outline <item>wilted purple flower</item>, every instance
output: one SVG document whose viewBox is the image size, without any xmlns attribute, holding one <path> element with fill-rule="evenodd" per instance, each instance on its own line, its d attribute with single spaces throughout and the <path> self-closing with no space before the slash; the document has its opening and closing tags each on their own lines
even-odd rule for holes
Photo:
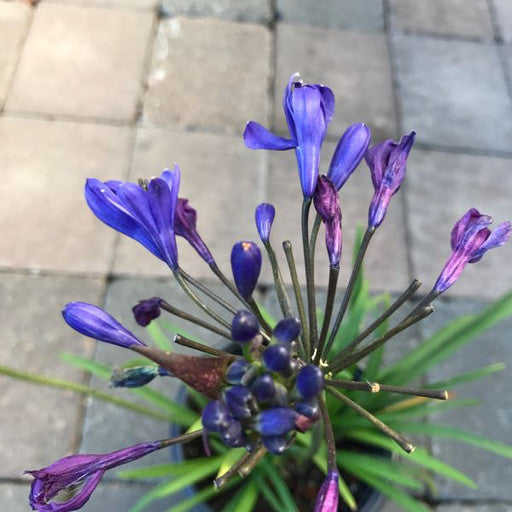
<svg viewBox="0 0 512 512">
<path fill-rule="evenodd" d="M 365 158 L 371 172 L 371 177 L 375 192 L 370 205 L 369 214 L 369 226 L 376 229 L 382 222 L 386 214 L 391 197 L 398 191 L 405 177 L 407 158 L 414 141 L 415 135 L 413 131 L 408 134 L 403 136 L 397 144 L 391 140 L 387 140 L 370 148 L 366 153 Z"/>
<path fill-rule="evenodd" d="M 86 181 L 85 190 L 86 201 L 93 212 L 98 218 L 111 227 L 133 238 L 142 244 L 156 256 L 164 261 L 174 270 L 178 268 L 178 260 L 174 224 L 180 178 L 180 169 L 176 165 L 173 170 L 165 170 L 160 177 L 151 179 L 146 190 L 133 183 L 114 181 L 108 181 L 104 183 L 91 177 Z"/>
<path fill-rule="evenodd" d="M 492 221 L 490 216 L 480 214 L 477 209 L 471 208 L 454 226 L 451 235 L 451 241 L 452 253 L 436 282 L 435 289 L 439 293 L 443 292 L 451 286 L 458 278 L 467 263 L 473 263 L 479 261 L 486 251 L 493 248 L 504 245 L 507 241 L 512 230 L 512 226 L 510 222 L 506 222 L 498 226 L 492 233 L 487 227 Z"/>
<path fill-rule="evenodd" d="M 180 236 L 186 239 L 204 260 L 210 265 L 214 263 L 214 258 L 198 233 L 196 228 L 197 220 L 197 211 L 189 204 L 189 200 L 184 198 L 178 198 L 176 209 L 175 226 L 176 235 Z"/>
<path fill-rule="evenodd" d="M 162 299 L 157 297 L 153 297 L 153 298 L 140 301 L 137 305 L 135 305 L 132 309 L 136 322 L 141 326 L 145 327 L 150 324 L 151 321 L 159 317 L 161 312 L 160 308 L 160 304 Z"/>
<path fill-rule="evenodd" d="M 260 238 L 263 243 L 267 243 L 269 240 L 272 224 L 274 220 L 275 214 L 275 207 L 271 204 L 267 203 L 263 203 L 258 205 L 255 211 L 255 217 L 256 225 Z"/>
<path fill-rule="evenodd" d="M 128 348 L 135 346 L 145 346 L 145 344 L 101 308 L 84 302 L 74 302 L 66 305 L 62 312 L 65 321 L 74 329 L 84 335 L 109 343 L 123 347 Z"/>
<path fill-rule="evenodd" d="M 319 491 L 315 505 L 314 512 L 337 512 L 338 506 L 339 485 L 338 483 L 339 475 L 337 471 L 329 471 Z"/>
<path fill-rule="evenodd" d="M 104 474 L 107 470 L 130 462 L 146 455 L 162 447 L 162 442 L 156 441 L 147 443 L 142 443 L 107 454 L 83 454 L 67 456 L 40 470 L 26 471 L 34 477 L 32 484 L 29 498 L 32 509 L 41 512 L 69 512 L 81 508 L 89 499 Z M 81 486 L 80 490 L 64 501 L 62 501 L 67 491 L 75 490 L 77 485 Z"/>
<path fill-rule="evenodd" d="M 296 81 L 296 75 L 292 75 L 284 92 L 283 106 L 289 129 L 291 139 L 286 139 L 275 135 L 259 124 L 252 121 L 247 124 L 244 134 L 244 140 L 247 147 L 255 149 L 285 150 L 295 148 L 302 190 L 305 198 L 311 198 L 315 189 L 318 173 L 320 151 L 328 124 L 334 113 L 334 95 L 330 89 L 319 84 L 311 85 Z"/>
<path fill-rule="evenodd" d="M 363 158 L 370 142 L 371 136 L 369 128 L 363 123 L 357 123 L 349 126 L 342 136 L 337 146 L 331 161 L 327 176 L 333 183 L 337 191 L 342 187 L 359 164 Z"/>
<path fill-rule="evenodd" d="M 231 255 L 231 263 L 232 271 L 235 283 L 238 290 L 243 297 L 247 299 L 251 296 L 256 286 L 261 269 L 262 261 L 262 257 L 260 249 L 254 242 L 244 241 L 234 244 Z"/>
</svg>

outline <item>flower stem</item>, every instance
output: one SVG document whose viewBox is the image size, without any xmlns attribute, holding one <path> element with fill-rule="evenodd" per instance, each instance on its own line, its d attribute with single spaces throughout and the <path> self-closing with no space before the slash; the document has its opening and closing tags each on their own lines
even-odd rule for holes
<svg viewBox="0 0 512 512">
<path fill-rule="evenodd" d="M 236 462 L 229 468 L 227 472 L 222 475 L 214 480 L 214 486 L 217 490 L 223 487 L 234 477 L 238 475 L 238 470 L 250 459 L 254 452 L 247 452 Z"/>
<path fill-rule="evenodd" d="M 250 306 L 247 301 L 239 292 L 235 285 L 228 279 L 215 262 L 214 262 L 209 265 L 213 272 L 226 287 L 243 303 L 246 308 L 250 309 Z"/>
<path fill-rule="evenodd" d="M 332 387 L 326 387 L 326 391 L 337 398 L 360 415 L 366 419 L 396 442 L 402 449 L 408 453 L 412 453 L 415 448 L 413 444 L 399 434 L 356 403 Z"/>
<path fill-rule="evenodd" d="M 271 338 L 268 336 L 272 333 L 272 328 L 264 317 L 259 308 L 254 298 L 251 295 L 247 300 L 253 312 L 257 317 L 260 324 L 265 332 L 261 334 L 263 334 L 267 340 Z"/>
<path fill-rule="evenodd" d="M 333 430 L 329 415 L 324 398 L 322 392 L 319 396 L 319 403 L 323 421 L 326 440 L 327 446 L 327 471 L 337 471 L 336 452 L 336 444 Z"/>
<path fill-rule="evenodd" d="M 177 334 L 173 340 L 176 344 L 190 348 L 208 354 L 219 357 L 229 357 L 235 360 L 235 356 L 233 354 L 220 350 L 214 348 L 201 343 L 195 341 L 181 335 Z"/>
<path fill-rule="evenodd" d="M 176 437 L 163 440 L 160 441 L 161 445 L 161 448 L 167 447 L 175 444 L 182 443 L 186 443 L 195 439 L 202 436 L 203 432 L 203 429 L 200 429 L 193 432 L 187 433 Z"/>
<path fill-rule="evenodd" d="M 306 360 L 310 361 L 311 353 L 311 348 L 308 328 L 304 305 L 296 268 L 292 245 L 290 241 L 288 239 L 282 243 L 286 256 L 295 296 L 297 306 L 299 314 L 299 318 L 301 323 L 301 329 L 302 347 Z"/>
<path fill-rule="evenodd" d="M 243 478 L 247 477 L 254 468 L 263 457 L 267 451 L 264 446 L 260 446 L 260 447 L 256 449 L 251 452 L 251 457 L 247 460 L 240 466 L 238 470 L 238 474 Z"/>
<path fill-rule="evenodd" d="M 292 310 L 289 298 L 286 292 L 282 276 L 276 256 L 271 244 L 269 241 L 264 243 L 271 265 L 275 287 L 278 299 L 282 313 L 284 317 L 288 317 L 292 316 Z"/>
<path fill-rule="evenodd" d="M 347 288 L 345 292 L 344 297 L 327 343 L 324 350 L 324 354 L 320 354 L 322 358 L 326 358 L 333 344 L 342 321 L 348 307 L 353 290 L 356 283 L 367 248 L 376 229 L 368 227 L 365 233 L 357 254 Z"/>
<path fill-rule="evenodd" d="M 421 299 L 417 306 L 410 312 L 408 316 L 412 316 L 414 315 L 425 306 L 429 304 L 435 300 L 440 294 L 440 292 L 439 292 L 434 288 L 422 299 Z"/>
</svg>

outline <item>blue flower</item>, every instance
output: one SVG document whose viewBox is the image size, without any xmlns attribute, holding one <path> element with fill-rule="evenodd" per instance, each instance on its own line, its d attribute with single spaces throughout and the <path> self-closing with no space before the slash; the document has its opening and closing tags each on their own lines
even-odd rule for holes
<svg viewBox="0 0 512 512">
<path fill-rule="evenodd" d="M 275 208 L 272 204 L 266 203 L 262 203 L 256 208 L 255 213 L 255 219 L 258 232 L 261 239 L 263 243 L 267 243 L 269 240 L 272 224 L 274 220 L 275 214 Z"/>
<path fill-rule="evenodd" d="M 234 281 L 239 292 L 246 300 L 250 297 L 255 289 L 261 269 L 262 261 L 262 257 L 260 249 L 254 242 L 246 241 L 242 241 L 235 244 L 232 249 L 231 258 L 231 264 Z"/>
<path fill-rule="evenodd" d="M 312 197 L 316 186 L 321 148 L 327 129 L 328 124 L 333 117 L 335 100 L 332 91 L 328 88 L 319 84 L 311 85 L 296 81 L 296 75 L 292 75 L 284 92 L 283 106 L 288 125 L 291 139 L 286 139 L 275 135 L 259 124 L 252 121 L 247 124 L 244 134 L 244 141 L 247 147 L 253 149 L 287 150 L 295 147 L 301 185 L 304 197 L 308 199 Z"/>
</svg>

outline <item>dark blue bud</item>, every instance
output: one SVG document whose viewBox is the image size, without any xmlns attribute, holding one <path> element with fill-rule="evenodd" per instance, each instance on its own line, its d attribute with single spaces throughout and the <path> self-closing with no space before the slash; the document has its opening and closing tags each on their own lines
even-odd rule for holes
<svg viewBox="0 0 512 512">
<path fill-rule="evenodd" d="M 268 242 L 269 240 L 272 225 L 275 215 L 275 208 L 273 205 L 266 203 L 262 203 L 256 208 L 255 215 L 255 219 L 258 232 L 261 239 L 264 243 Z"/>
<path fill-rule="evenodd" d="M 270 374 L 265 374 L 256 378 L 253 382 L 251 386 L 251 390 L 256 400 L 260 403 L 264 403 L 273 400 L 276 394 L 276 387 L 273 379 Z"/>
<path fill-rule="evenodd" d="M 228 407 L 221 400 L 217 400 L 208 403 L 203 410 L 202 415 L 202 424 L 205 429 L 214 432 L 220 432 L 226 430 L 229 426 L 232 419 L 229 413 Z"/>
<path fill-rule="evenodd" d="M 291 358 L 290 347 L 284 344 L 275 344 L 267 347 L 263 353 L 263 361 L 266 368 L 271 371 L 278 372 L 285 372 L 289 369 Z"/>
<path fill-rule="evenodd" d="M 318 402 L 316 398 L 315 399 L 300 401 L 295 404 L 295 411 L 304 416 L 311 418 L 317 418 L 320 411 Z"/>
<path fill-rule="evenodd" d="M 299 393 L 303 399 L 307 400 L 316 397 L 323 387 L 324 379 L 322 372 L 317 366 L 311 365 L 307 365 L 300 370 L 297 377 L 296 386 Z"/>
<path fill-rule="evenodd" d="M 280 383 L 275 382 L 276 393 L 274 399 L 272 400 L 272 404 L 278 406 L 287 407 L 289 404 L 289 400 L 288 391 L 284 385 Z"/>
<path fill-rule="evenodd" d="M 301 332 L 301 325 L 299 319 L 294 317 L 290 317 L 282 319 L 278 322 L 273 331 L 273 336 L 280 342 L 291 342 L 296 340 L 299 336 Z"/>
<path fill-rule="evenodd" d="M 242 378 L 249 369 L 251 365 L 247 360 L 240 358 L 234 361 L 227 369 L 226 378 L 227 382 L 234 385 L 241 383 Z"/>
<path fill-rule="evenodd" d="M 248 342 L 254 338 L 259 331 L 259 323 L 256 317 L 250 312 L 246 310 L 242 310 L 237 312 L 232 321 L 231 328 L 231 333 L 234 340 L 243 343 Z"/>
<path fill-rule="evenodd" d="M 265 410 L 257 416 L 255 424 L 255 430 L 259 432 L 262 436 L 281 436 L 295 429 L 295 421 L 297 414 L 294 410 L 284 407 L 276 407 Z"/>
<path fill-rule="evenodd" d="M 136 321 L 139 325 L 144 327 L 150 324 L 150 322 L 160 316 L 160 308 L 161 298 L 156 297 L 149 299 L 140 301 L 139 303 L 132 308 L 133 313 Z"/>
<path fill-rule="evenodd" d="M 289 445 L 289 441 L 287 435 L 281 435 L 277 436 L 262 436 L 262 440 L 263 444 L 267 450 L 271 453 L 275 455 L 280 455 L 285 452 Z"/>
<path fill-rule="evenodd" d="M 238 385 L 227 389 L 224 392 L 224 399 L 233 417 L 239 420 L 244 420 L 250 418 L 252 415 L 251 409 L 254 409 L 254 397 L 247 387 Z"/>
<path fill-rule="evenodd" d="M 159 369 L 155 366 L 138 366 L 140 367 L 124 368 L 114 369 L 110 378 L 111 387 L 121 387 L 132 388 L 141 387 L 152 381 L 155 377 L 159 375 Z"/>
<path fill-rule="evenodd" d="M 231 255 L 231 264 L 234 280 L 237 288 L 241 295 L 246 299 L 251 296 L 256 286 L 261 269 L 262 261 L 262 256 L 259 248 L 254 242 L 244 241 L 236 243 L 233 247 Z"/>
<path fill-rule="evenodd" d="M 234 419 L 233 419 L 230 424 L 228 428 L 220 433 L 221 438 L 224 443 L 228 446 L 233 448 L 245 446 L 247 442 L 247 438 L 243 430 L 243 428 L 240 422 Z"/>
</svg>

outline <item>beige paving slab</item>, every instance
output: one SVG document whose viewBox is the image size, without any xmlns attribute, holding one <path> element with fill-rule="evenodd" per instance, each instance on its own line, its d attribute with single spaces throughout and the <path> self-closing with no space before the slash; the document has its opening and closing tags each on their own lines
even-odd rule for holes
<svg viewBox="0 0 512 512">
<path fill-rule="evenodd" d="M 494 35 L 491 17 L 487 2 L 483 0 L 430 0 L 426 1 L 404 0 L 390 0 L 390 7 L 391 21 L 394 28 L 433 34 L 458 36 L 475 38 L 487 40 L 492 40 Z"/>
<path fill-rule="evenodd" d="M 0 1 L 0 109 L 2 108 L 8 93 L 12 78 L 29 24 L 31 15 L 31 10 L 28 4 L 17 2 L 10 2 Z"/>
<path fill-rule="evenodd" d="M 67 302 L 78 300 L 96 303 L 100 301 L 103 288 L 102 280 L 64 277 L 23 276 L 3 274 L 0 278 L 0 322 L 2 326 L 0 349 L 0 363 L 27 372 L 46 375 L 55 378 L 82 381 L 82 373 L 58 359 L 58 353 L 63 352 L 85 355 L 91 353 L 93 346 L 64 323 L 60 311 Z M 44 467 L 76 448 L 80 396 L 54 389 L 39 387 L 0 375 L 2 423 L 0 431 L 0 477 L 21 478 L 24 470 Z"/>
<path fill-rule="evenodd" d="M 163 169 L 178 163 L 182 172 L 180 197 L 190 198 L 190 204 L 198 210 L 198 229 L 225 274 L 231 273 L 229 261 L 232 245 L 239 240 L 258 239 L 254 223 L 254 208 L 263 200 L 264 154 L 246 149 L 241 137 L 200 133 L 185 133 L 160 129 L 141 129 L 138 133 L 131 175 L 131 181 L 160 174 Z M 169 269 L 135 241 L 123 236 L 117 248 L 114 263 L 114 273 L 169 275 Z M 180 265 L 195 276 L 211 278 L 212 274 L 209 268 L 184 239 L 178 239 Z"/>
<path fill-rule="evenodd" d="M 7 111 L 26 112 L 101 118 L 124 121 L 134 118 L 142 83 L 144 60 L 153 25 L 154 14 L 150 12 L 136 12 L 132 10 L 110 9 L 48 3 L 43 3 L 37 9 L 25 46 L 6 107 Z"/>
<path fill-rule="evenodd" d="M 0 123 L 0 167 L 2 175 L 0 182 L 0 195 L 2 199 L 0 221 L 2 240 L 0 247 L 0 266 L 78 272 L 107 272 L 113 249 L 114 235 L 111 229 L 103 225 L 89 210 L 82 194 L 86 177 L 97 177 L 103 180 L 112 175 L 121 176 L 126 172 L 130 130 L 126 128 L 86 124 L 23 119 L 1 118 Z"/>
<path fill-rule="evenodd" d="M 277 57 L 275 99 L 275 115 L 274 124 L 280 132 L 287 132 L 286 122 L 282 108 L 282 95 L 291 73 L 299 72 L 306 83 L 323 83 L 332 89 L 336 97 L 336 113 L 330 124 L 328 136 L 333 139 L 338 139 L 349 124 L 356 122 L 366 122 L 372 130 L 375 139 L 394 137 L 396 133 L 396 120 L 392 90 L 390 63 L 385 35 L 377 33 L 367 33 L 312 27 L 279 24 L 277 30 Z M 264 118 L 256 112 L 250 118 L 263 123 Z"/>
<path fill-rule="evenodd" d="M 506 159 L 418 150 L 411 153 L 409 169 L 408 184 L 409 221 L 411 230 L 411 246 L 413 267 L 418 278 L 429 284 L 434 282 L 450 254 L 450 232 L 455 222 L 471 207 L 476 207 L 480 212 L 492 215 L 495 226 L 512 218 L 512 209 L 510 201 L 512 190 L 511 159 Z M 512 245 L 488 251 L 479 263 L 468 265 L 459 279 L 447 293 L 457 295 L 496 297 L 512 288 L 512 271 L 509 263 L 512 252 Z"/>
<path fill-rule="evenodd" d="M 302 198 L 296 168 L 294 152 L 276 152 L 271 155 L 269 187 L 269 197 L 277 211 L 274 223 L 272 237 L 276 252 L 282 255 L 281 242 L 287 238 L 292 241 L 300 279 L 304 280 L 304 272 L 300 224 L 300 215 Z M 365 265 L 373 289 L 394 290 L 403 290 L 409 283 L 405 244 L 405 231 L 400 197 L 398 193 L 393 199 L 390 209 L 384 222 L 376 234 L 368 251 Z M 369 171 L 364 162 L 355 172 L 341 190 L 340 201 L 343 218 L 342 230 L 343 234 L 343 247 L 340 277 L 340 286 L 346 285 L 350 273 L 355 229 L 360 222 L 366 228 L 368 215 L 368 209 L 373 192 Z M 328 279 L 328 263 L 322 227 L 317 241 L 316 285 L 326 287 Z M 325 172 L 335 147 L 335 143 L 328 143 L 323 146 L 321 172 Z M 285 259 L 282 259 L 283 275 L 290 282 Z"/>
<path fill-rule="evenodd" d="M 246 23 L 237 23 L 212 19 L 190 19 L 178 17 L 162 21 L 155 44 L 144 111 L 144 122 L 151 124 L 213 130 L 241 134 L 248 119 L 257 115 L 266 121 L 268 113 L 268 92 L 270 76 L 271 39 L 269 30 L 263 26 Z"/>
</svg>

